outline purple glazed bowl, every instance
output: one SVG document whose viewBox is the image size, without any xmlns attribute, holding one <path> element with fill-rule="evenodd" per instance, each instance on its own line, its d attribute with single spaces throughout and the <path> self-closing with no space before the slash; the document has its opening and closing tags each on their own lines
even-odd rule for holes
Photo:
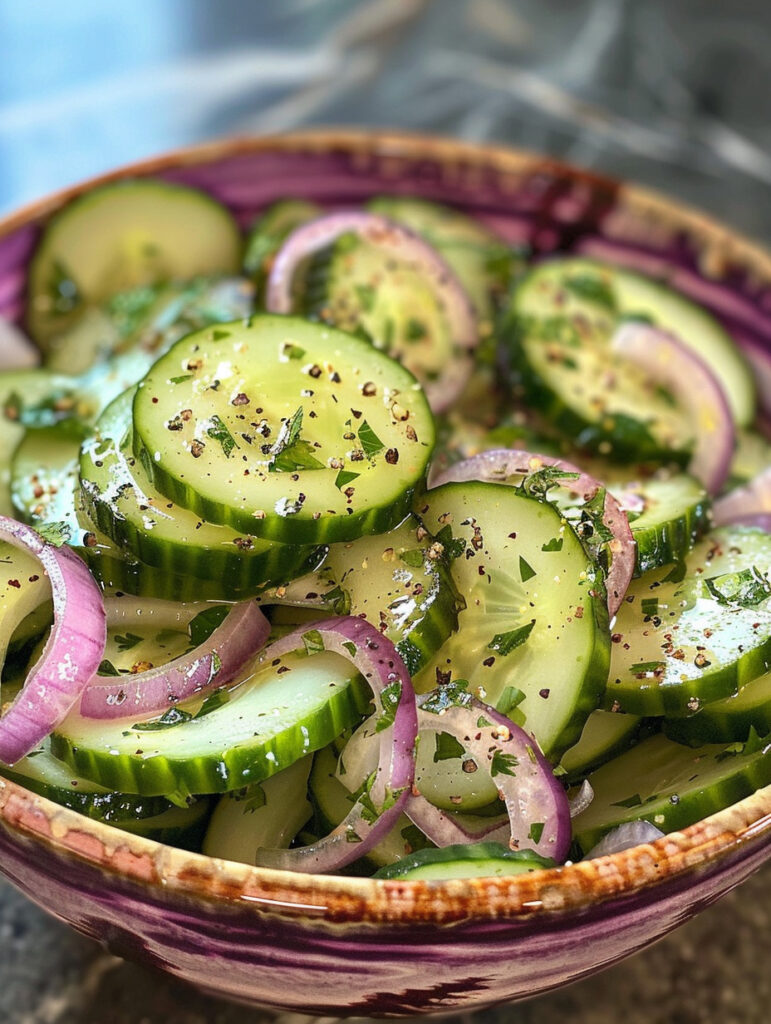
<svg viewBox="0 0 771 1024">
<path fill-rule="evenodd" d="M 741 882 L 771 854 L 771 786 L 678 834 L 615 856 L 509 879 L 407 882 L 296 875 L 220 861 L 175 850 L 94 822 L 0 779 L 0 871 L 37 904 L 118 954 L 157 966 L 212 993 L 271 1008 L 318 1014 L 402 1016 L 467 1010 L 534 995 L 602 969 L 659 938 Z M 530 243 L 537 252 L 566 250 L 606 257 L 665 277 L 713 311 L 739 340 L 771 347 L 771 257 L 715 222 L 654 195 L 534 155 L 443 140 L 332 131 L 211 144 L 135 165 L 36 203 L 0 222 L 0 318 L 22 319 L 26 266 L 44 221 L 70 199 L 104 181 L 149 174 L 202 187 L 228 205 L 245 227 L 266 204 L 282 196 L 303 196 L 334 207 L 355 204 L 380 191 L 409 193 L 457 204 L 494 226 L 509 241 Z"/>
</svg>

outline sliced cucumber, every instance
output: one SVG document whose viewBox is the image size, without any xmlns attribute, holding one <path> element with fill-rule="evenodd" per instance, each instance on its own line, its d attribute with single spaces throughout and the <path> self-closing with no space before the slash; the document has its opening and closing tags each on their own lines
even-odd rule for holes
<svg viewBox="0 0 771 1024">
<path fill-rule="evenodd" d="M 739 430 L 736 437 L 736 446 L 731 464 L 728 485 L 727 489 L 747 483 L 760 473 L 768 469 L 771 464 L 771 445 L 767 439 L 760 434 L 752 430 Z"/>
<path fill-rule="evenodd" d="M 313 758 L 310 754 L 263 782 L 224 795 L 218 802 L 203 841 L 203 853 L 209 856 L 255 865 L 257 850 L 261 848 L 287 848 L 312 815 L 313 810 L 307 799 L 308 779 Z"/>
<path fill-rule="evenodd" d="M 398 258 L 374 243 L 352 234 L 346 234 L 339 237 L 331 246 L 316 253 L 309 261 L 303 289 L 302 305 L 293 307 L 311 318 L 364 337 L 375 347 L 397 360 L 427 388 L 437 382 L 450 363 L 469 362 L 468 349 L 458 344 L 455 324 L 443 295 L 438 291 L 434 277 L 425 271 L 414 258 Z"/>
<path fill-rule="evenodd" d="M 242 247 L 238 227 L 228 211 L 205 193 L 179 185 L 148 179 L 105 185 L 70 203 L 49 222 L 29 267 L 27 325 L 31 335 L 45 348 L 56 335 L 68 329 L 89 306 L 98 305 L 111 295 L 127 289 L 173 279 L 187 280 L 200 275 L 237 272 Z"/>
<path fill-rule="evenodd" d="M 3 663 L 8 646 L 16 630 L 35 610 L 50 608 L 51 588 L 50 582 L 38 559 L 25 550 L 17 548 L 4 541 L 0 541 L 0 667 Z"/>
<path fill-rule="evenodd" d="M 467 606 L 459 615 L 459 628 L 414 680 L 417 691 L 425 692 L 448 677 L 468 679 L 474 692 L 531 731 L 546 755 L 556 759 L 577 740 L 589 713 L 596 708 L 607 680 L 609 644 L 604 588 L 600 569 L 589 559 L 576 535 L 553 505 L 523 496 L 504 484 L 450 483 L 429 492 L 417 505 L 426 526 L 455 558 L 451 572 Z"/>
<path fill-rule="evenodd" d="M 374 878 L 392 880 L 444 880 L 486 877 L 508 877 L 554 867 L 554 861 L 543 858 L 531 851 L 513 851 L 498 843 L 486 843 L 453 845 L 439 849 L 424 849 L 408 855 L 396 863 L 385 867 L 376 872 Z"/>
<path fill-rule="evenodd" d="M 670 478 L 655 478 L 617 485 L 611 481 L 607 488 L 618 497 L 621 492 L 631 492 L 643 501 L 645 508 L 639 513 L 629 515 L 632 533 L 636 543 L 636 576 L 682 559 L 692 550 L 698 538 L 709 530 L 711 523 L 711 503 L 705 491 L 697 481 L 683 473 Z"/>
<path fill-rule="evenodd" d="M 712 702 L 692 716 L 666 719 L 664 726 L 665 733 L 675 741 L 695 745 L 706 743 L 746 741 L 753 729 L 762 737 L 771 732 L 771 672 L 767 672 L 748 683 L 734 695 L 723 700 Z"/>
<path fill-rule="evenodd" d="M 645 820 L 665 832 L 681 829 L 742 799 L 771 781 L 771 746 L 756 745 L 754 751 L 748 744 L 744 751 L 720 744 L 704 746 L 695 750 L 674 742 L 658 733 L 604 765 L 588 777 L 595 796 L 588 808 L 573 819 L 574 840 L 585 854 L 615 827 L 629 821 Z"/>
<path fill-rule="evenodd" d="M 212 800 L 204 797 L 198 797 L 186 807 L 173 806 L 153 817 L 123 821 L 119 827 L 123 830 L 168 845 L 191 851 L 199 852 L 204 838 L 212 811 Z"/>
<path fill-rule="evenodd" d="M 78 374 L 114 353 L 139 348 L 148 354 L 148 363 L 186 334 L 213 324 L 247 317 L 253 310 L 254 289 L 250 282 L 242 278 L 199 278 L 184 282 L 140 287 L 111 296 L 101 307 L 89 307 L 69 330 L 51 339 L 46 361 L 48 368 L 70 374 Z"/>
<path fill-rule="evenodd" d="M 272 540 L 308 544 L 354 539 L 363 533 L 381 532 L 399 524 L 408 512 L 413 492 L 421 483 L 434 443 L 433 420 L 424 396 L 411 374 L 360 339 L 294 318 L 267 315 L 189 335 L 159 359 L 140 386 L 133 404 L 134 447 L 159 491 L 208 520 Z"/>
<path fill-rule="evenodd" d="M 655 570 L 630 586 L 615 623 L 606 703 L 632 714 L 654 715 L 695 713 L 702 705 L 735 694 L 742 686 L 771 667 L 771 586 L 767 578 L 771 559 L 771 536 L 758 530 L 728 527 L 715 531 L 700 542 L 683 563 Z"/>
<path fill-rule="evenodd" d="M 323 556 L 324 549 L 276 543 L 237 533 L 229 527 L 206 523 L 195 514 L 160 495 L 155 489 L 142 463 L 133 456 L 131 418 L 135 390 L 129 390 L 115 400 L 98 419 L 94 435 L 83 443 L 80 460 L 80 483 L 88 512 L 100 530 L 142 562 L 157 568 L 220 583 L 223 597 L 256 593 L 270 584 L 283 583 L 315 566 Z"/>
<path fill-rule="evenodd" d="M 274 258 L 288 235 L 298 227 L 321 214 L 321 208 L 314 203 L 299 199 L 284 199 L 274 203 L 264 211 L 253 225 L 247 239 L 243 264 L 246 272 L 254 281 L 257 287 L 258 296 L 262 298 L 266 281 L 271 269 Z"/>
<path fill-rule="evenodd" d="M 312 657 L 289 655 L 278 664 L 247 669 L 240 683 L 222 694 L 211 711 L 199 701 L 167 712 L 165 720 L 128 724 L 131 720 L 93 721 L 71 713 L 52 736 L 52 752 L 88 778 L 109 788 L 146 795 L 225 792 L 262 781 L 289 766 L 306 754 L 327 744 L 344 730 L 356 724 L 369 702 L 367 688 L 345 659 L 324 652 Z"/>
<path fill-rule="evenodd" d="M 303 606 L 319 606 L 337 614 L 348 614 L 366 618 L 394 643 L 411 673 L 415 673 L 438 649 L 457 627 L 459 607 L 462 603 L 448 568 L 448 560 L 441 548 L 415 517 L 411 515 L 393 531 L 329 547 L 325 560 L 317 571 L 265 595 L 264 601 Z"/>
<path fill-rule="evenodd" d="M 589 773 L 625 749 L 634 744 L 640 731 L 642 720 L 639 716 L 612 713 L 600 710 L 596 710 L 589 715 L 578 743 L 565 752 L 561 760 L 560 765 L 564 772 L 565 781 L 569 783 L 582 780 Z"/>
<path fill-rule="evenodd" d="M 367 204 L 369 209 L 400 223 L 422 237 L 440 253 L 459 278 L 471 300 L 480 319 L 488 323 L 487 333 L 491 329 L 495 311 L 495 299 L 505 294 L 515 273 L 522 265 L 522 256 L 478 221 L 454 208 L 415 197 L 381 196 L 373 199 Z"/>
<path fill-rule="evenodd" d="M 42 745 L 10 768 L 0 764 L 0 775 L 37 794 L 78 812 L 90 818 L 123 827 L 130 823 L 156 817 L 174 806 L 162 796 L 145 797 L 112 791 L 100 786 L 72 772 L 66 765 L 51 754 L 49 741 L 45 741 Z"/>
<path fill-rule="evenodd" d="M 754 417 L 755 392 L 752 378 L 742 357 L 727 334 L 708 314 L 666 287 L 641 276 L 583 259 L 568 258 L 545 262 L 530 272 L 516 288 L 504 334 L 512 355 L 519 383 L 537 409 L 545 413 L 570 439 L 618 459 L 632 458 L 685 460 L 693 440 L 693 425 L 668 394 L 636 367 L 614 356 L 609 347 L 613 332 L 624 317 L 646 317 L 696 349 L 722 380 L 738 424 L 747 425 Z"/>
</svg>

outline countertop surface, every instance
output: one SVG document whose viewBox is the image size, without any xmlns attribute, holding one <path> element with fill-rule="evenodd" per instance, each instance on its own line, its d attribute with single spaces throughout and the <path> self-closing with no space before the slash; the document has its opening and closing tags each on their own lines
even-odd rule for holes
<svg viewBox="0 0 771 1024">
<path fill-rule="evenodd" d="M 309 124 L 385 126 L 508 143 L 550 153 L 658 188 L 706 209 L 759 238 L 771 241 L 771 124 L 766 106 L 771 84 L 771 11 L 766 0 L 734 0 L 729 4 L 675 0 L 302 0 L 246 4 L 239 0 L 137 0 L 129 4 L 105 4 L 100 0 L 39 0 L 33 5 L 0 2 L 0 212 L 110 166 L 196 141 L 229 134 L 281 131 Z M 771 1002 L 771 978 L 765 952 L 771 932 L 771 903 L 766 896 L 768 869 L 659 944 L 603 974 L 532 1002 L 464 1018 L 464 1024 L 617 1024 L 767 1024 Z M 39 911 L 7 885 L 0 886 L 0 1022 L 18 1024 L 257 1024 L 269 1016 L 216 1002 L 173 980 L 116 960 Z"/>
</svg>

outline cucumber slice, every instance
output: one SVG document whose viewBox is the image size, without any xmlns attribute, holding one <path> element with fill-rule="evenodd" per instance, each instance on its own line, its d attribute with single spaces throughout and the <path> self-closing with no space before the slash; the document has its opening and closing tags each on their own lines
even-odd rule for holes
<svg viewBox="0 0 771 1024">
<path fill-rule="evenodd" d="M 693 548 L 697 540 L 711 527 L 711 502 L 701 485 L 689 475 L 680 474 L 670 478 L 656 478 L 618 485 L 611 480 L 607 487 L 616 497 L 622 492 L 633 492 L 644 502 L 644 510 L 638 514 L 629 515 L 631 530 L 637 546 L 635 575 L 639 576 L 651 570 L 683 559 Z"/>
<path fill-rule="evenodd" d="M 516 288 L 503 334 L 513 358 L 519 382 L 534 406 L 546 414 L 569 439 L 617 459 L 633 458 L 685 460 L 692 443 L 694 426 L 667 394 L 636 367 L 613 356 L 609 345 L 615 329 L 625 317 L 643 317 L 676 334 L 683 342 L 695 348 L 723 382 L 738 425 L 746 425 L 754 419 L 755 394 L 753 380 L 742 357 L 727 334 L 708 314 L 666 287 L 641 276 L 583 259 L 568 258 L 545 262 L 530 272 Z"/>
<path fill-rule="evenodd" d="M 42 745 L 10 768 L 0 764 L 0 775 L 39 795 L 85 815 L 90 818 L 120 827 L 137 821 L 156 817 L 174 806 L 162 796 L 144 797 L 112 791 L 78 775 L 51 754 L 49 741 L 45 741 Z"/>
<path fill-rule="evenodd" d="M 323 209 L 314 203 L 299 199 L 286 199 L 275 202 L 264 211 L 253 225 L 247 238 L 245 253 L 243 262 L 245 271 L 256 284 L 258 296 L 262 300 L 267 279 L 275 256 L 290 233 L 305 223 L 321 214 Z"/>
<path fill-rule="evenodd" d="M 218 801 L 203 842 L 203 854 L 252 865 L 256 864 L 256 853 L 259 848 L 287 848 L 312 815 L 313 810 L 307 799 L 308 778 L 313 758 L 310 754 L 284 770 L 260 783 L 227 794 Z"/>
<path fill-rule="evenodd" d="M 771 558 L 771 536 L 755 529 L 727 527 L 716 530 L 701 541 L 683 563 L 657 570 L 632 583 L 615 622 L 606 702 L 634 715 L 693 714 L 703 705 L 729 696 L 771 667 L 771 588 L 767 576 Z"/>
<path fill-rule="evenodd" d="M 279 665 L 258 666 L 246 670 L 241 682 L 206 705 L 200 701 L 166 712 L 166 719 L 129 725 L 126 721 L 93 721 L 72 712 L 52 736 L 52 752 L 81 774 L 108 788 L 147 795 L 171 794 L 184 797 L 191 793 L 221 793 L 265 780 L 310 752 L 328 744 L 338 733 L 357 724 L 370 699 L 365 685 L 346 660 L 324 652 L 309 658 L 298 654 L 285 657 Z"/>
<path fill-rule="evenodd" d="M 472 691 L 532 732 L 544 753 L 555 760 L 578 739 L 588 714 L 596 708 L 607 679 L 609 648 L 605 594 L 600 571 L 586 554 L 575 533 L 552 504 L 522 496 L 506 484 L 450 483 L 429 492 L 419 503 L 419 512 L 430 532 L 455 556 L 451 572 L 467 606 L 459 615 L 459 628 L 414 680 L 416 691 L 425 692 L 448 677 L 469 679 Z"/>
<path fill-rule="evenodd" d="M 250 282 L 242 278 L 199 278 L 187 282 L 145 286 L 114 294 L 100 307 L 89 307 L 69 330 L 51 339 L 46 361 L 48 368 L 70 374 L 78 374 L 116 352 L 124 352 L 137 347 L 148 353 L 149 362 L 186 334 L 213 324 L 247 317 L 253 310 L 254 289 Z"/>
<path fill-rule="evenodd" d="M 29 267 L 27 327 L 32 337 L 46 349 L 52 338 L 71 327 L 84 311 L 120 291 L 171 279 L 187 280 L 200 275 L 238 272 L 242 244 L 238 227 L 228 211 L 205 193 L 183 186 L 150 179 L 114 183 L 98 188 L 71 202 L 49 222 Z"/>
<path fill-rule="evenodd" d="M 154 817 L 124 821 L 119 827 L 123 830 L 164 844 L 196 852 L 200 851 L 212 810 L 212 800 L 198 797 L 189 807 L 172 806 Z"/>
<path fill-rule="evenodd" d="M 255 594 L 270 584 L 283 583 L 315 566 L 323 556 L 324 549 L 276 543 L 240 534 L 228 527 L 204 522 L 194 513 L 159 495 L 141 462 L 135 458 L 131 447 L 133 390 L 129 390 L 115 400 L 104 412 L 97 423 L 94 436 L 83 443 L 80 459 L 80 482 L 85 503 L 89 514 L 100 530 L 142 562 L 157 568 L 220 583 L 223 597 Z"/>
<path fill-rule="evenodd" d="M 440 253 L 456 274 L 470 298 L 480 319 L 487 322 L 487 329 L 482 330 L 483 335 L 490 332 L 495 312 L 495 300 L 505 294 L 515 273 L 522 265 L 522 256 L 479 222 L 454 208 L 415 197 L 381 196 L 370 200 L 366 208 L 400 223 L 422 237 Z"/>
<path fill-rule="evenodd" d="M 50 582 L 39 561 L 30 553 L 0 540 L 0 667 L 3 663 L 8 646 L 18 627 L 36 610 L 50 608 L 51 596 Z"/>
<path fill-rule="evenodd" d="M 588 777 L 595 796 L 590 806 L 573 820 L 574 839 L 584 855 L 615 827 L 628 821 L 645 820 L 665 832 L 684 828 L 738 801 L 771 782 L 771 746 L 748 744 L 743 750 L 721 744 L 704 746 L 695 750 L 674 742 L 658 733 L 603 766 Z"/>
<path fill-rule="evenodd" d="M 351 809 L 353 802 L 351 792 L 336 776 L 338 764 L 337 754 L 332 746 L 327 746 L 315 754 L 309 782 L 309 793 L 315 808 L 317 829 L 320 834 L 327 834 L 340 824 Z M 410 836 L 416 842 L 428 842 L 405 814 L 401 814 L 390 832 L 362 859 L 373 868 L 393 863 L 405 855 L 410 849 Z"/>
<path fill-rule="evenodd" d="M 430 408 L 412 375 L 359 338 L 293 318 L 267 315 L 189 335 L 157 361 L 138 389 L 133 408 L 135 450 L 160 492 L 206 519 L 275 541 L 311 544 L 350 540 L 364 533 L 382 532 L 400 523 L 409 510 L 413 492 L 420 485 L 435 442 Z"/>
<path fill-rule="evenodd" d="M 321 607 L 335 614 L 347 614 L 367 618 L 394 644 L 413 675 L 439 648 L 457 627 L 459 606 L 463 604 L 450 574 L 447 557 L 414 515 L 410 515 L 394 531 L 331 546 L 324 561 L 317 571 L 265 595 L 264 600 L 270 603 Z"/>
<path fill-rule="evenodd" d="M 766 470 L 771 464 L 771 445 L 767 439 L 757 432 L 750 430 L 739 430 L 736 436 L 736 446 L 731 464 L 729 481 L 726 490 L 747 483 L 760 473 Z"/>
<path fill-rule="evenodd" d="M 640 731 L 642 720 L 639 716 L 620 714 L 597 710 L 589 715 L 578 743 L 565 752 L 560 763 L 566 783 L 581 781 L 590 772 L 594 770 L 616 755 L 634 744 Z"/>
<path fill-rule="evenodd" d="M 400 362 L 426 389 L 437 382 L 449 364 L 470 361 L 468 349 L 459 345 L 455 335 L 455 326 L 443 296 L 437 290 L 435 280 L 413 259 L 397 258 L 378 245 L 352 234 L 345 234 L 310 258 L 303 288 L 302 305 L 294 308 L 311 318 L 366 338 L 372 345 Z"/>
<path fill-rule="evenodd" d="M 708 743 L 746 741 L 753 729 L 761 736 L 766 736 L 771 730 L 771 672 L 767 672 L 748 683 L 733 696 L 708 704 L 695 714 L 688 717 L 667 719 L 664 724 L 664 731 L 672 740 L 693 745 Z"/>
<path fill-rule="evenodd" d="M 513 851 L 498 843 L 487 843 L 451 845 L 441 849 L 423 849 L 405 857 L 398 862 L 381 869 L 372 877 L 389 880 L 416 879 L 441 881 L 454 879 L 488 877 L 508 877 L 554 867 L 554 861 L 543 858 L 531 851 Z"/>
</svg>

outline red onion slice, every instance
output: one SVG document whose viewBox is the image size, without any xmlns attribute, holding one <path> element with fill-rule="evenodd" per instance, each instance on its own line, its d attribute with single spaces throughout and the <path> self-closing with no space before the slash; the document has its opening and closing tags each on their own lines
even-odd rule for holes
<svg viewBox="0 0 771 1024">
<path fill-rule="evenodd" d="M 420 794 L 413 793 L 405 807 L 405 813 L 410 819 L 436 846 L 441 848 L 452 845 L 477 843 L 482 841 L 508 843 L 511 835 L 511 826 L 507 816 L 479 820 L 479 827 L 473 828 L 464 815 L 456 817 L 437 807 Z"/>
<path fill-rule="evenodd" d="M 688 471 L 700 481 L 711 495 L 719 493 L 728 475 L 735 445 L 735 426 L 724 390 L 707 364 L 692 350 L 673 335 L 646 324 L 629 322 L 622 325 L 615 333 L 612 342 L 613 350 L 636 364 L 652 378 L 670 390 L 692 418 L 696 442 Z"/>
<path fill-rule="evenodd" d="M 766 524 L 771 520 L 771 466 L 751 480 L 749 484 L 738 487 L 716 500 L 713 505 L 713 521 L 716 526 L 729 525 L 759 525 L 764 529 L 768 528 Z"/>
<path fill-rule="evenodd" d="M 447 468 L 430 478 L 430 487 L 434 488 L 449 482 L 479 481 L 505 483 L 511 476 L 527 476 L 545 467 L 554 467 L 577 476 L 573 478 L 555 478 L 555 484 L 582 498 L 585 502 L 591 500 L 605 485 L 567 460 L 515 449 L 496 449 L 479 453 Z M 636 559 L 635 543 L 628 519 L 618 501 L 606 489 L 604 503 L 603 522 L 612 533 L 614 538 L 610 543 L 611 564 L 606 579 L 608 609 L 611 618 L 615 615 L 623 600 L 633 575 Z"/>
<path fill-rule="evenodd" d="M 83 562 L 67 546 L 56 547 L 46 541 L 30 527 L 0 515 L 0 537 L 16 547 L 27 550 L 37 557 L 50 581 L 53 599 L 53 623 L 48 640 L 18 695 L 0 719 L 0 759 L 7 764 L 13 764 L 34 749 L 66 716 L 97 669 L 103 657 L 106 639 L 105 614 L 101 592 Z"/>
<path fill-rule="evenodd" d="M 471 372 L 472 362 L 468 355 L 478 344 L 479 336 L 472 303 L 454 272 L 434 248 L 407 228 L 380 215 L 363 211 L 343 211 L 322 216 L 302 225 L 289 235 L 276 256 L 268 279 L 266 293 L 266 308 L 269 312 L 285 314 L 293 312 L 292 282 L 298 266 L 312 254 L 331 245 L 340 236 L 351 233 L 382 250 L 385 255 L 408 261 L 428 278 L 440 299 L 453 332 L 453 340 L 456 352 L 443 368 L 438 379 L 424 384 L 425 393 L 434 412 L 440 412 L 449 407 L 461 392 Z"/>
<path fill-rule="evenodd" d="M 619 853 L 639 845 L 654 842 L 666 834 L 646 820 L 638 820 L 630 822 L 623 823 L 612 830 L 584 856 L 585 860 L 594 859 Z"/>
<path fill-rule="evenodd" d="M 40 365 L 40 351 L 22 331 L 12 323 L 0 316 L 0 370 L 7 370 L 26 369 Z"/>
<path fill-rule="evenodd" d="M 480 768 L 488 769 L 499 789 L 499 795 L 506 805 L 509 821 L 503 840 L 514 850 L 528 849 L 561 863 L 567 857 L 571 840 L 570 808 L 566 794 L 532 737 L 509 719 L 464 691 L 455 691 L 452 703 L 445 699 L 442 686 L 422 699 L 419 714 L 419 732 L 450 733 L 463 745 L 466 756 Z M 443 823 L 433 812 L 426 812 L 416 794 L 405 810 L 418 827 L 431 829 L 433 841 L 446 838 L 450 843 L 477 841 L 444 815 Z M 486 838 L 499 838 L 501 833 L 491 829 Z M 428 710 L 433 703 L 437 710 Z"/>
<path fill-rule="evenodd" d="M 258 863 L 266 866 L 303 872 L 322 873 L 337 870 L 358 859 L 380 842 L 395 824 L 407 801 L 414 781 L 417 716 L 415 697 L 409 673 L 393 644 L 366 620 L 347 615 L 311 623 L 278 640 L 263 653 L 262 660 L 277 659 L 285 654 L 305 648 L 304 637 L 313 632 L 315 644 L 320 640 L 325 651 L 335 653 L 352 662 L 372 689 L 379 717 L 380 735 L 378 766 L 369 792 L 355 802 L 349 814 L 327 837 L 307 847 L 288 850 L 259 850 Z"/>
<path fill-rule="evenodd" d="M 164 711 L 175 704 L 231 682 L 246 662 L 262 648 L 270 632 L 270 624 L 254 600 L 236 604 L 203 645 L 165 665 L 115 680 L 98 677 L 92 680 L 83 693 L 80 710 L 84 717 L 95 719 L 147 716 Z"/>
</svg>

